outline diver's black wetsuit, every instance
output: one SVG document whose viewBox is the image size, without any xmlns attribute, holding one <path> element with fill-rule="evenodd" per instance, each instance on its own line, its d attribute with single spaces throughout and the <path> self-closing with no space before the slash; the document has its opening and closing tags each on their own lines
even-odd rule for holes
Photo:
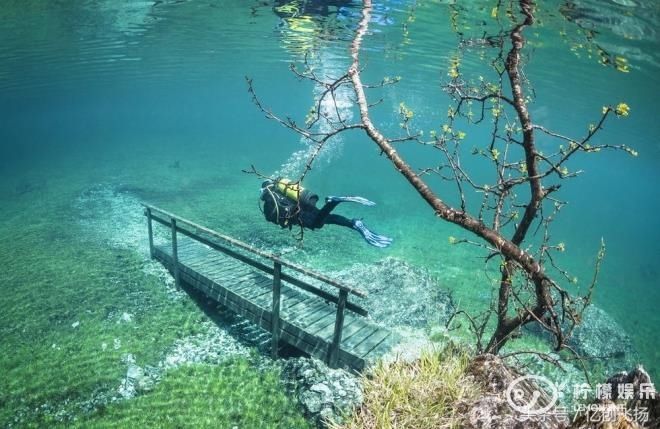
<svg viewBox="0 0 660 429">
<path fill-rule="evenodd" d="M 341 201 L 330 201 L 325 203 L 323 207 L 319 209 L 314 205 L 301 205 L 301 211 L 299 216 L 303 226 L 312 229 L 317 229 L 326 224 L 333 224 L 353 228 L 353 221 L 343 216 L 330 213 Z"/>
<path fill-rule="evenodd" d="M 261 198 L 264 202 L 264 214 L 267 220 L 277 224 L 284 228 L 291 228 L 298 225 L 312 230 L 321 228 L 326 224 L 333 224 L 353 228 L 354 222 L 346 217 L 330 213 L 341 201 L 328 201 L 320 210 L 316 206 L 319 197 L 304 190 L 299 203 L 290 199 L 273 189 L 263 189 Z"/>
</svg>

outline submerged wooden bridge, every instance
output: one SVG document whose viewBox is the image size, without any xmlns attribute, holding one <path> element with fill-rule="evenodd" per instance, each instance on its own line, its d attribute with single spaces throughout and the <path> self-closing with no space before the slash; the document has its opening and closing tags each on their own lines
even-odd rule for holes
<svg viewBox="0 0 660 429">
<path fill-rule="evenodd" d="M 310 355 L 323 360 L 332 367 L 344 366 L 357 370 L 363 369 L 366 363 L 377 358 L 389 350 L 397 338 L 389 331 L 370 322 L 366 317 L 369 313 L 362 306 L 348 300 L 350 295 L 365 298 L 367 294 L 361 290 L 344 285 L 321 274 L 284 260 L 274 254 L 268 253 L 153 206 L 145 205 L 151 257 L 161 262 L 173 274 L 178 288 L 183 284 L 201 291 L 208 297 L 272 333 L 271 349 L 273 357 L 277 357 L 280 344 L 284 342 Z M 170 229 L 170 241 L 164 244 L 154 244 L 153 221 Z M 322 288 L 315 283 L 326 284 Z"/>
</svg>

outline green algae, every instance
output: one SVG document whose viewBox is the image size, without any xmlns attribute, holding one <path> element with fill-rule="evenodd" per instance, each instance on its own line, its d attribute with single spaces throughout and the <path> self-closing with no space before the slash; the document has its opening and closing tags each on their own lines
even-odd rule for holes
<svg viewBox="0 0 660 429">
<path fill-rule="evenodd" d="M 11 249 L 4 247 L 1 256 L 10 263 L 1 276 L 10 291 L 0 303 L 0 337 L 4 346 L 0 358 L 0 427 L 45 427 L 58 423 L 67 426 L 74 421 L 82 427 L 89 427 L 86 420 L 91 417 L 95 426 L 111 425 L 103 416 L 111 412 L 124 422 L 139 418 L 162 423 L 169 420 L 194 423 L 195 427 L 224 427 L 225 418 L 244 421 L 296 422 L 303 418 L 288 401 L 275 382 L 276 374 L 247 368 L 245 362 L 229 364 L 222 368 L 204 367 L 172 369 L 163 378 L 164 388 L 159 387 L 145 399 L 133 399 L 119 405 L 118 387 L 127 373 L 125 358 L 130 353 L 138 365 L 157 365 L 176 341 L 201 333 L 208 318 L 187 295 L 177 295 L 162 276 L 158 276 L 156 264 L 134 250 L 114 248 L 81 236 L 77 218 L 63 215 L 60 222 L 40 221 L 40 215 L 25 211 L 21 220 L 20 239 L 13 239 Z M 220 417 L 219 411 L 230 397 L 243 399 L 236 410 L 245 417 Z M 51 215 L 69 211 L 66 195 L 63 200 L 51 200 L 48 208 Z M 157 403 L 165 400 L 163 394 L 183 399 L 158 409 Z M 195 402 L 196 397 L 205 397 L 205 391 L 214 398 L 211 402 Z M 270 400 L 275 408 L 260 408 L 257 404 Z M 144 412 L 144 400 L 148 403 L 149 414 Z M 8 225 L 3 225 L 4 233 L 11 231 Z M 10 217 L 7 224 L 17 220 Z"/>
<path fill-rule="evenodd" d="M 129 401 L 114 404 L 97 412 L 88 419 L 77 421 L 71 428 L 98 428 L 123 427 L 158 428 L 170 427 L 187 428 L 298 428 L 302 429 L 311 427 L 304 419 L 284 392 L 283 388 L 280 384 L 278 371 L 261 371 L 256 369 L 246 360 L 236 360 L 219 366 L 200 365 L 186 366 L 168 372 L 154 391 Z"/>
</svg>

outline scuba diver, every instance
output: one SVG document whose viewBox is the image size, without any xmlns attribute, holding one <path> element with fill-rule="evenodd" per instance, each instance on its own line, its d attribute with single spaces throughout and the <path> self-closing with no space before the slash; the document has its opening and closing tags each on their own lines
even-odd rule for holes
<svg viewBox="0 0 660 429">
<path fill-rule="evenodd" d="M 349 219 L 343 216 L 331 213 L 334 208 L 341 202 L 353 202 L 368 206 L 374 206 L 375 203 L 364 198 L 356 196 L 337 197 L 333 196 L 326 197 L 324 206 L 319 210 L 316 206 L 319 196 L 286 179 L 279 178 L 275 180 L 267 180 L 262 183 L 260 199 L 264 202 L 263 212 L 266 220 L 282 227 L 291 229 L 296 225 L 313 230 L 321 228 L 327 224 L 339 225 L 357 230 L 368 243 L 373 246 L 383 248 L 388 246 L 392 243 L 392 239 L 375 233 L 367 228 L 360 219 Z"/>
</svg>

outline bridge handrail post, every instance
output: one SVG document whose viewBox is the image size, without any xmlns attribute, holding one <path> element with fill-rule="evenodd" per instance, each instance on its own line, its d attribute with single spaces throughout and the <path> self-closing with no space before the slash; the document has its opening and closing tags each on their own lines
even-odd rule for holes
<svg viewBox="0 0 660 429">
<path fill-rule="evenodd" d="M 173 269 L 175 281 L 175 285 L 177 289 L 181 289 L 180 282 L 180 278 L 178 258 L 177 230 L 176 219 L 171 217 L 171 224 L 172 246 L 172 251 Z"/>
<path fill-rule="evenodd" d="M 334 331 L 333 340 L 329 351 L 328 364 L 331 368 L 336 368 L 338 363 L 339 351 L 342 335 L 344 318 L 344 314 L 348 296 L 348 290 L 341 289 L 339 293 L 339 297 L 337 305 L 337 310 Z"/>
<path fill-rule="evenodd" d="M 278 357 L 278 353 L 280 337 L 280 323 L 281 277 L 281 271 L 282 265 L 278 262 L 274 262 L 273 279 L 273 294 L 272 301 L 271 324 L 272 332 L 271 355 L 274 360 Z"/>
<path fill-rule="evenodd" d="M 151 208 L 147 207 L 145 212 L 147 219 L 148 230 L 149 246 L 149 250 L 150 256 L 153 260 L 154 256 L 153 231 Z"/>
</svg>

